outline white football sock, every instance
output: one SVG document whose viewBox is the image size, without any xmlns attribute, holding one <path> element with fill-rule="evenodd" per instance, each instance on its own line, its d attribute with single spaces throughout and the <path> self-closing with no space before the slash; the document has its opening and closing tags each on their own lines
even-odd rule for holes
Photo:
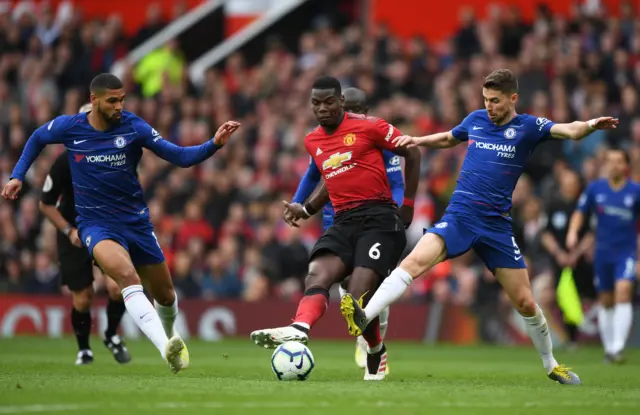
<svg viewBox="0 0 640 415">
<path fill-rule="evenodd" d="M 347 292 L 342 286 L 341 284 L 338 284 L 338 289 L 340 298 L 342 298 Z"/>
<path fill-rule="evenodd" d="M 388 327 L 389 309 L 389 307 L 385 307 L 382 311 L 379 316 L 380 326 L 380 331 L 382 339 L 385 339 Z"/>
<path fill-rule="evenodd" d="M 558 364 L 553 355 L 552 342 L 546 319 L 541 309 L 536 304 L 537 311 L 536 315 L 529 317 L 522 316 L 526 324 L 527 331 L 535 347 L 541 356 L 544 366 L 549 374 Z"/>
<path fill-rule="evenodd" d="M 613 332 L 612 353 L 620 353 L 624 348 L 631 328 L 633 311 L 631 303 L 617 303 L 614 308 L 613 327 Z"/>
<path fill-rule="evenodd" d="M 154 305 L 157 312 L 162 322 L 163 327 L 166 335 L 170 338 L 177 334 L 174 328 L 174 324 L 178 314 L 178 307 L 177 294 L 175 294 L 175 300 L 173 304 L 169 306 L 163 306 L 154 300 Z"/>
<path fill-rule="evenodd" d="M 132 318 L 145 335 L 149 338 L 160 352 L 164 359 L 165 348 L 168 342 L 168 338 L 165 332 L 158 314 L 143 292 L 143 287 L 140 285 L 133 285 L 123 289 L 122 294 L 125 305 L 128 312 Z"/>
<path fill-rule="evenodd" d="M 598 327 L 601 339 L 602 344 L 606 354 L 613 354 L 614 352 L 613 346 L 614 340 L 614 307 L 606 308 L 603 306 L 598 306 Z"/>
<path fill-rule="evenodd" d="M 369 322 L 379 315 L 386 308 L 401 297 L 413 280 L 410 274 L 398 266 L 386 279 L 385 279 L 366 306 L 364 310 L 366 316 Z"/>
</svg>

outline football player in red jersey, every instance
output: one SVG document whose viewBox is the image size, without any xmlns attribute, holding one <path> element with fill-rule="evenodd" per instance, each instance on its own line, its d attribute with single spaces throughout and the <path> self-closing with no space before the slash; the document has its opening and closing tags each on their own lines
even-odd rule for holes
<svg viewBox="0 0 640 415">
<path fill-rule="evenodd" d="M 396 265 L 406 245 L 405 226 L 409 225 L 413 216 L 413 202 L 418 184 L 421 158 L 418 150 L 396 148 L 391 141 L 402 133 L 382 119 L 344 112 L 341 100 L 341 86 L 337 79 L 323 76 L 314 83 L 311 96 L 311 106 L 320 125 L 305 137 L 305 146 L 324 179 L 325 191 L 319 192 L 304 205 L 286 203 L 290 222 L 308 218 L 320 210 L 330 199 L 336 211 L 335 222 L 316 243 L 310 256 L 308 276 L 305 280 L 305 294 L 299 305 L 293 324 L 285 327 L 253 331 L 251 339 L 260 347 L 273 348 L 287 341 L 307 342 L 309 329 L 322 317 L 328 306 L 330 287 L 351 275 L 348 291 L 365 303 L 381 282 Z M 386 349 L 380 337 L 379 321 L 368 326 L 363 335 L 368 344 L 367 366 L 364 380 L 381 380 L 385 378 L 386 360 Z M 393 200 L 382 155 L 384 148 L 405 158 L 405 199 L 400 210 Z"/>
</svg>

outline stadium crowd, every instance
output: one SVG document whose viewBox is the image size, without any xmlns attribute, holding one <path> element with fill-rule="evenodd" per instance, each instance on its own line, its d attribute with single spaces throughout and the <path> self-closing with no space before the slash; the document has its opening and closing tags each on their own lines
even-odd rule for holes
<svg viewBox="0 0 640 415">
<path fill-rule="evenodd" d="M 324 23 L 302 35 L 295 53 L 273 38 L 259 65 L 248 68 L 241 53 L 230 55 L 222 69 L 209 69 L 203 87 L 191 85 L 178 45 L 173 41 L 160 50 L 172 70 L 166 71 L 145 61 L 126 70 L 127 109 L 142 116 L 167 139 L 184 146 L 206 141 L 221 123 L 231 118 L 244 123 L 227 148 L 200 166 L 187 169 L 174 168 L 147 151 L 138 169 L 157 234 L 181 296 L 211 299 L 236 298 L 253 301 L 271 296 L 292 300 L 300 298 L 308 251 L 320 234 L 320 224 L 314 219 L 295 230 L 282 222 L 282 200 L 289 200 L 308 164 L 302 140 L 315 123 L 307 102 L 311 83 L 322 73 L 337 77 L 346 86 L 362 88 L 370 97 L 371 113 L 390 121 L 408 135 L 420 135 L 447 130 L 458 124 L 466 113 L 484 107 L 480 90 L 483 77 L 493 69 L 507 66 L 518 74 L 520 87 L 519 110 L 561 122 L 612 114 L 620 118 L 620 129 L 609 132 L 596 132 L 583 142 L 547 142 L 537 149 L 514 193 L 512 212 L 517 239 L 526 254 L 534 281 L 549 272 L 551 260 L 540 243 L 548 206 L 558 195 L 561 179 L 574 169 L 585 183 L 601 175 L 602 148 L 622 145 L 631 155 L 634 179 L 640 179 L 640 117 L 638 99 L 640 84 L 640 22 L 629 3 L 612 15 L 603 9 L 587 11 L 576 6 L 569 17 L 557 16 L 541 5 L 533 22 L 523 22 L 518 9 L 489 4 L 487 17 L 479 22 L 471 9 L 460 11 L 460 28 L 451 39 L 429 44 L 422 38 L 398 39 L 382 24 L 366 36 L 357 23 L 337 30 Z M 109 70 L 115 61 L 162 28 L 166 21 L 151 7 L 148 22 L 133 38 L 125 37 L 117 14 L 102 21 L 84 21 L 80 10 L 23 7 L 0 9 L 0 180 L 5 184 L 30 132 L 58 114 L 73 114 L 88 99 L 87 87 L 93 75 Z M 63 148 L 49 145 L 29 173 L 23 197 L 16 204 L 0 203 L 0 292 L 52 293 L 60 291 L 55 245 L 55 229 L 38 213 L 39 192 L 51 163 Z M 431 297 L 472 307 L 479 299 L 500 298 L 499 289 L 491 274 L 470 254 L 435 267 L 431 277 L 413 285 L 408 295 L 418 302 Z M 409 231 L 411 247 L 421 237 L 422 230 L 442 215 L 456 181 L 465 150 L 462 146 L 446 151 L 424 151 L 423 171 L 414 221 Z"/>
</svg>

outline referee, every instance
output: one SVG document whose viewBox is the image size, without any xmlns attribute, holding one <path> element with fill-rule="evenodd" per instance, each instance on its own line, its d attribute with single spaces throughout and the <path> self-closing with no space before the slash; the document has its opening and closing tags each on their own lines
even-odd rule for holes
<svg viewBox="0 0 640 415">
<path fill-rule="evenodd" d="M 94 292 L 93 288 L 94 272 L 101 272 L 94 267 L 92 259 L 80 240 L 75 225 L 76 217 L 72 179 L 66 150 L 55 160 L 45 181 L 39 206 L 41 212 L 58 228 L 57 240 L 58 254 L 63 285 L 67 286 L 72 293 L 73 301 L 71 320 L 79 350 L 77 356 L 76 365 L 86 365 L 92 363 L 94 358 L 89 343 L 92 322 L 91 309 Z M 109 295 L 109 300 L 106 310 L 108 326 L 104 334 L 104 344 L 112 353 L 118 363 L 128 363 L 131 358 L 125 345 L 116 332 L 118 326 L 126 309 L 119 289 L 116 283 L 107 277 L 106 284 Z M 91 104 L 85 104 L 78 112 L 88 112 L 91 108 Z"/>
<path fill-rule="evenodd" d="M 593 237 L 583 237 L 590 232 L 586 224 L 579 234 L 580 243 L 573 251 L 565 251 L 565 242 L 571 216 L 575 210 L 581 190 L 581 183 L 578 174 L 573 171 L 566 171 L 560 179 L 560 195 L 550 203 L 547 213 L 547 225 L 542 234 L 542 244 L 551 257 L 556 289 L 563 271 L 567 267 L 572 268 L 575 283 L 580 297 L 585 298 L 595 298 L 596 294 L 593 282 L 593 264 L 585 258 L 585 254 L 592 247 Z M 564 326 L 568 347 L 573 349 L 577 345 L 578 327 L 571 323 L 565 321 Z"/>
</svg>

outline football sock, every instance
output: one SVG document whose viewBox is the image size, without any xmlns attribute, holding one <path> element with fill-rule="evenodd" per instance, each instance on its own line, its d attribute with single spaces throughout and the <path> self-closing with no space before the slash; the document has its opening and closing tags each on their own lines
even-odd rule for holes
<svg viewBox="0 0 640 415">
<path fill-rule="evenodd" d="M 372 320 L 364 331 L 362 337 L 366 340 L 368 347 L 367 349 L 369 353 L 374 353 L 378 352 L 381 348 L 383 343 L 380 331 L 380 327 L 379 318 L 374 318 L 376 319 Z"/>
<path fill-rule="evenodd" d="M 617 303 L 614 308 L 613 327 L 613 332 L 612 353 L 620 353 L 625 347 L 632 323 L 632 317 L 633 311 L 631 303 Z"/>
<path fill-rule="evenodd" d="M 382 339 L 386 338 L 387 329 L 388 329 L 389 307 L 385 307 L 382 311 L 379 316 L 380 326 L 380 331 Z"/>
<path fill-rule="evenodd" d="M 300 326 L 309 329 L 322 317 L 328 308 L 329 298 L 329 291 L 323 288 L 312 288 L 305 291 L 304 296 L 299 303 L 293 325 Z"/>
<path fill-rule="evenodd" d="M 366 316 L 369 321 L 378 316 L 386 308 L 401 297 L 413 280 L 410 274 L 398 267 L 385 279 L 368 303 L 364 310 Z"/>
<path fill-rule="evenodd" d="M 90 310 L 83 312 L 79 311 L 72 307 L 71 318 L 72 328 L 73 328 L 76 338 L 79 350 L 90 350 L 89 339 L 91 328 L 91 323 L 92 323 Z"/>
<path fill-rule="evenodd" d="M 157 312 L 162 322 L 165 333 L 169 338 L 173 337 L 174 333 L 174 326 L 178 313 L 178 307 L 177 294 L 176 294 L 174 303 L 169 306 L 163 306 L 154 300 L 154 305 Z"/>
<path fill-rule="evenodd" d="M 339 295 L 341 299 L 347 292 L 347 290 L 343 288 L 341 284 L 339 284 L 338 287 Z"/>
<path fill-rule="evenodd" d="M 107 339 L 109 339 L 116 334 L 117 329 L 126 310 L 126 308 L 123 300 L 114 300 L 110 298 L 107 304 L 106 310 L 107 320 L 107 328 L 104 334 Z"/>
<path fill-rule="evenodd" d="M 598 309 L 598 326 L 602 344 L 606 354 L 611 354 L 615 351 L 613 350 L 614 330 L 614 307 L 608 308 L 601 306 Z"/>
<path fill-rule="evenodd" d="M 552 342 L 546 319 L 541 309 L 536 304 L 537 311 L 535 315 L 531 317 L 522 316 L 526 324 L 527 331 L 535 347 L 542 358 L 543 364 L 549 374 L 558 364 L 553 355 Z"/>
<path fill-rule="evenodd" d="M 126 308 L 130 315 L 141 330 L 152 342 L 160 352 L 164 359 L 165 349 L 168 342 L 168 338 L 164 330 L 162 323 L 158 314 L 151 303 L 144 294 L 142 285 L 133 285 L 123 289 L 122 294 Z"/>
</svg>

